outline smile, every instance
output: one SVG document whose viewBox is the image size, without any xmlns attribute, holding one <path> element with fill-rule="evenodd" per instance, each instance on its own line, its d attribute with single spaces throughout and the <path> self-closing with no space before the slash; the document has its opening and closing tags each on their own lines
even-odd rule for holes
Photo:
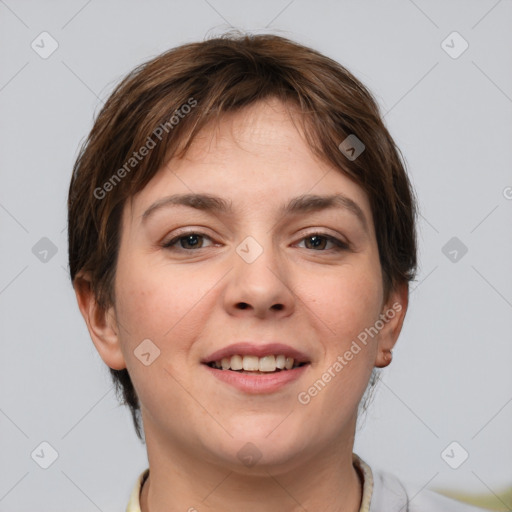
<svg viewBox="0 0 512 512">
<path fill-rule="evenodd" d="M 218 368 L 217 365 L 218 362 L 204 363 L 201 366 L 214 378 L 223 384 L 236 389 L 245 394 L 258 395 L 266 395 L 277 392 L 281 390 L 285 390 L 287 386 L 296 381 L 309 369 L 311 363 L 292 363 L 292 368 L 276 368 L 277 362 L 273 363 L 275 369 L 273 371 L 247 370 L 243 368 L 243 361 L 246 357 L 250 358 L 248 367 L 255 367 L 255 363 L 252 357 L 258 360 L 259 366 L 259 359 L 265 359 L 252 356 L 245 356 L 242 358 L 242 368 L 237 370 L 230 368 L 222 368 L 222 359 Z M 235 368 L 240 361 L 235 356 L 231 356 L 235 358 Z M 278 356 L 280 365 L 283 360 Z M 275 356 L 265 356 L 267 357 L 277 359 Z M 262 364 L 269 364 L 267 368 L 271 368 L 270 364 L 265 362 Z M 288 367 L 291 361 L 289 359 Z"/>
<path fill-rule="evenodd" d="M 230 357 L 225 357 L 219 360 L 207 364 L 212 368 L 235 371 L 243 373 L 270 373 L 291 370 L 307 363 L 297 361 L 292 357 L 288 357 L 282 354 L 277 355 L 268 355 L 261 357 L 253 355 L 234 355 Z"/>
</svg>

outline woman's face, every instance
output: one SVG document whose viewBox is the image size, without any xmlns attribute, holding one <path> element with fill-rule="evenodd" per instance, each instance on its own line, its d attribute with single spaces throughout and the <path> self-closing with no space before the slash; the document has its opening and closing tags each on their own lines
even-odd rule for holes
<svg viewBox="0 0 512 512">
<path fill-rule="evenodd" d="M 354 432 L 357 408 L 374 366 L 382 360 L 382 348 L 391 348 L 398 333 L 397 293 L 384 304 L 381 268 L 369 201 L 361 188 L 335 168 L 315 158 L 282 104 L 272 100 L 223 117 L 217 128 L 207 128 L 197 137 L 184 159 L 173 159 L 125 206 L 115 285 L 115 309 L 118 349 L 101 354 L 109 366 L 127 367 L 140 400 L 148 445 L 158 442 L 162 451 L 182 453 L 228 466 L 247 464 L 250 456 L 261 465 L 291 464 L 300 458 L 331 450 L 335 443 L 349 442 Z M 282 367 L 282 356 L 300 355 L 301 367 L 272 372 L 276 364 Z M 212 368 L 208 363 L 224 359 L 225 366 L 245 365 L 249 372 Z M 207 195 L 217 200 L 179 204 L 183 195 Z M 320 198 L 337 197 L 328 208 Z"/>
</svg>

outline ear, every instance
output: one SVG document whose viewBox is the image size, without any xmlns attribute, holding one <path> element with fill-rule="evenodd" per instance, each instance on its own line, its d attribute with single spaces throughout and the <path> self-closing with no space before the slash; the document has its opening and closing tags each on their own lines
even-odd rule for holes
<svg viewBox="0 0 512 512">
<path fill-rule="evenodd" d="M 112 369 L 120 370 L 126 368 L 125 361 L 121 349 L 114 307 L 103 308 L 98 304 L 92 289 L 90 276 L 86 273 L 76 276 L 73 284 L 78 303 L 79 308 L 88 328 L 89 333 L 94 344 L 103 361 Z"/>
<path fill-rule="evenodd" d="M 391 352 L 401 332 L 408 305 L 408 284 L 404 283 L 396 286 L 397 287 L 390 292 L 389 297 L 382 309 L 380 319 L 384 324 L 383 328 L 380 330 L 378 340 L 378 350 L 375 362 L 375 366 L 381 368 L 388 366 L 391 362 L 392 356 Z"/>
</svg>

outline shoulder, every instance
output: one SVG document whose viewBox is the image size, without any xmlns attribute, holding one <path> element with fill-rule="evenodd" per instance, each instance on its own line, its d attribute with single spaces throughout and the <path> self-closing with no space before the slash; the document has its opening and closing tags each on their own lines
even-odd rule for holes
<svg viewBox="0 0 512 512">
<path fill-rule="evenodd" d="M 369 512 L 377 512 L 383 510 L 397 512 L 437 512 L 441 511 L 446 512 L 481 512 L 484 510 L 464 503 L 459 502 L 441 495 L 437 493 L 426 489 L 419 491 L 414 490 L 406 483 L 402 482 L 393 475 L 385 472 L 373 472 L 373 492 Z"/>
<path fill-rule="evenodd" d="M 353 462 L 363 481 L 363 494 L 360 512 L 478 512 L 484 512 L 484 510 L 467 504 L 456 501 L 426 489 L 417 490 L 409 484 L 401 481 L 393 475 L 387 472 L 375 471 L 358 456 L 353 453 Z"/>
</svg>

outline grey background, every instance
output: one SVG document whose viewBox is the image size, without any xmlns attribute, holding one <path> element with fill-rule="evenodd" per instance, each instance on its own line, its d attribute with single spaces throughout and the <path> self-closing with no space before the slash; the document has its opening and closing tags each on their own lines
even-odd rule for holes
<svg viewBox="0 0 512 512">
<path fill-rule="evenodd" d="M 145 447 L 136 439 L 127 410 L 117 404 L 107 369 L 96 353 L 77 308 L 67 274 L 66 196 L 71 170 L 80 143 L 91 128 L 93 118 L 115 84 L 136 65 L 170 47 L 228 29 L 230 25 L 256 32 L 275 32 L 314 47 L 344 64 L 375 93 L 391 132 L 405 156 L 420 202 L 420 274 L 413 287 L 404 331 L 356 442 L 356 451 L 374 467 L 386 469 L 421 488 L 448 488 L 480 493 L 497 493 L 512 482 L 512 345 L 510 335 L 512 324 L 512 188 L 512 4 L 511 0 L 451 1 L 289 1 L 236 2 L 232 0 L 154 1 L 0 1 L 0 174 L 0 223 L 2 243 L 0 258 L 1 370 L 0 399 L 0 511 L 124 510 L 135 477 L 147 466 Z M 450 468 L 440 454 L 454 440 L 470 454 L 458 469 Z M 455 30 L 469 43 L 469 48 L 455 60 L 440 45 Z M 30 455 L 45 440 L 59 455 L 49 469 L 42 469 Z M 46 30 L 60 46 L 45 60 L 30 46 Z M 455 235 L 469 251 L 453 263 L 441 249 Z M 58 252 L 40 253 L 47 246 L 35 246 L 44 236 L 51 240 Z M 447 39 L 452 52 L 462 49 L 461 39 Z"/>
</svg>

